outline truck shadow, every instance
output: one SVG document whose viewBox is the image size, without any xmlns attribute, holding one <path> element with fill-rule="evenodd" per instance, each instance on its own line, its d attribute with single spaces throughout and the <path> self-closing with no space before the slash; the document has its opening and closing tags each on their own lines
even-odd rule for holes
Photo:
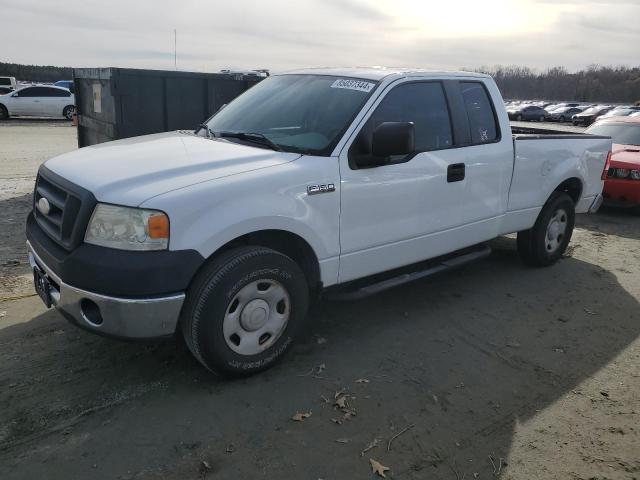
<svg viewBox="0 0 640 480">
<path fill-rule="evenodd" d="M 198 366 L 181 342 L 153 345 L 126 344 L 97 337 L 69 325 L 54 311 L 41 314 L 30 321 L 0 329 L 0 476 L 4 478 L 95 478 L 192 478 L 196 478 L 205 458 L 212 478 L 370 478 L 369 455 L 392 468 L 393 477 L 418 478 L 495 478 L 497 473 L 490 460 L 506 459 L 512 446 L 515 425 L 527 421 L 599 371 L 640 335 L 636 314 L 639 305 L 611 273 L 598 266 L 569 257 L 549 269 L 527 269 L 518 262 L 513 239 L 497 240 L 492 257 L 462 270 L 427 279 L 358 302 L 342 303 L 321 302 L 313 313 L 313 334 L 278 366 L 256 377 L 232 381 L 219 379 Z M 352 395 L 347 401 L 354 414 L 350 419 L 332 405 L 336 391 Z M 289 420 L 295 412 L 312 412 L 312 416 L 300 423 Z M 397 438 L 388 452 L 387 443 L 395 433 L 414 425 Z M 361 455 L 375 437 L 381 444 Z"/>
</svg>

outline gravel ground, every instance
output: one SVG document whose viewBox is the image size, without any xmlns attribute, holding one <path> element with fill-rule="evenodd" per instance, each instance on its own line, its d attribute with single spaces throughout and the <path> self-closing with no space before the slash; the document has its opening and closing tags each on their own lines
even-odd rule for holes
<svg viewBox="0 0 640 480">
<path fill-rule="evenodd" d="M 312 332 L 281 364 L 260 376 L 229 382 L 206 373 L 191 357 L 180 341 L 157 344 L 130 344 L 98 337 L 69 325 L 56 311 L 47 311 L 36 296 L 0 302 L 0 479 L 236 479 L 241 478 L 372 479 L 370 458 L 390 468 L 386 477 L 400 479 L 640 479 L 640 378 L 637 367 L 640 357 L 640 217 L 605 209 L 597 215 L 581 216 L 568 253 L 557 265 L 544 269 L 525 268 L 518 260 L 513 237 L 493 241 L 494 253 L 487 259 L 454 272 L 427 279 L 357 302 L 322 302 L 314 311 Z M 30 197 L 19 192 L 12 198 L 1 201 L 2 260 L 18 259 L 18 266 L 5 267 L 6 278 L 23 271 L 24 220 Z M 32 144 L 22 144 L 23 138 L 42 138 L 34 126 L 34 136 L 12 136 L 0 126 L 0 137 L 17 143 L 10 147 L 26 153 Z M 34 143 L 33 169 L 43 150 Z M 312 413 L 300 423 L 290 419 L 297 413 Z"/>
</svg>

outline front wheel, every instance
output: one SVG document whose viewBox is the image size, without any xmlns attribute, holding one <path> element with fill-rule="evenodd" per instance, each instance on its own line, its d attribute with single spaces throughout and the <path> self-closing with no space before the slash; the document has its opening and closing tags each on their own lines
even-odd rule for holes
<svg viewBox="0 0 640 480">
<path fill-rule="evenodd" d="M 0 105 L 0 120 L 5 120 L 9 118 L 9 113 L 7 109 L 4 105 Z"/>
<path fill-rule="evenodd" d="M 549 266 L 556 262 L 566 250 L 572 235 L 575 221 L 575 209 L 573 200 L 565 192 L 554 192 L 541 211 L 532 229 L 518 232 L 517 241 L 518 253 L 525 264 L 533 266 Z"/>
<path fill-rule="evenodd" d="M 307 280 L 299 266 L 290 258 L 276 251 L 262 247 L 239 247 L 223 254 L 205 267 L 198 275 L 189 289 L 181 317 L 182 333 L 189 348 L 196 358 L 209 370 L 228 376 L 245 376 L 267 369 L 281 359 L 304 327 L 309 297 Z"/>
<path fill-rule="evenodd" d="M 516 119 L 517 121 L 521 121 L 523 120 L 523 116 L 519 114 L 520 115 L 517 115 Z"/>
</svg>

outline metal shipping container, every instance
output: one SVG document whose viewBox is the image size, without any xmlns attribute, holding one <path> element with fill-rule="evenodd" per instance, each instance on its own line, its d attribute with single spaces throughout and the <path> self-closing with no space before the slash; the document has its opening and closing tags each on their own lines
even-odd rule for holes
<svg viewBox="0 0 640 480">
<path fill-rule="evenodd" d="M 78 117 L 78 146 L 82 147 L 117 139 L 180 129 L 193 129 L 208 118 L 221 107 L 262 79 L 255 76 L 115 68 L 74 68 L 75 95 Z"/>
</svg>

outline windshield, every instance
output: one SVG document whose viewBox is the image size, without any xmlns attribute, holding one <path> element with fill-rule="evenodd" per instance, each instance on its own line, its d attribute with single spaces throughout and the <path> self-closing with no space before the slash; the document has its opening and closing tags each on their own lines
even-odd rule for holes
<svg viewBox="0 0 640 480">
<path fill-rule="evenodd" d="M 363 105 L 377 83 L 365 80 L 330 76 L 310 75 L 282 75 L 267 78 L 237 98 L 208 121 L 207 126 L 214 135 L 223 132 L 236 132 L 259 134 L 263 135 L 284 151 L 328 155 Z"/>
<path fill-rule="evenodd" d="M 610 123 L 606 124 L 593 125 L 584 132 L 586 133 L 596 135 L 611 136 L 614 144 L 629 145 L 640 145 L 640 124 L 613 124 Z"/>
</svg>

